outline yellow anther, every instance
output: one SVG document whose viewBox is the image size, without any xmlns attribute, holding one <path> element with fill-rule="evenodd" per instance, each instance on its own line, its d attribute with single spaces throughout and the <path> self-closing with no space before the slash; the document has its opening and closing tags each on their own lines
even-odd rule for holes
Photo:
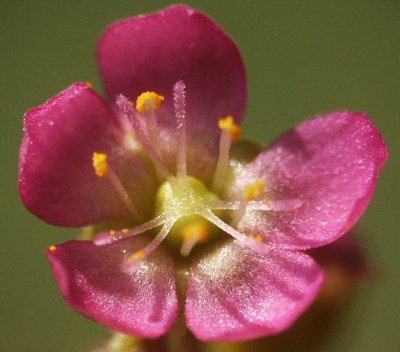
<svg viewBox="0 0 400 352">
<path fill-rule="evenodd" d="M 93 88 L 93 84 L 92 83 L 88 81 L 89 82 L 85 82 L 86 86 L 89 88 Z"/>
<path fill-rule="evenodd" d="M 263 196 L 266 190 L 266 185 L 264 181 L 261 179 L 251 183 L 245 188 L 244 195 L 245 200 L 254 200 L 259 198 Z"/>
<path fill-rule="evenodd" d="M 241 134 L 242 130 L 242 128 L 234 122 L 234 120 L 233 116 L 229 115 L 227 117 L 220 119 L 219 118 L 218 124 L 219 128 L 229 133 L 230 137 L 233 142 L 236 142 L 239 138 Z"/>
<path fill-rule="evenodd" d="M 205 242 L 208 240 L 210 232 L 208 225 L 203 221 L 196 221 L 191 223 L 190 223 L 183 227 L 184 228 L 180 231 L 184 239 L 189 241 L 194 240 L 198 241 L 199 242 Z"/>
<path fill-rule="evenodd" d="M 53 252 L 54 251 L 58 248 L 54 245 L 52 245 L 48 247 L 49 250 Z"/>
<path fill-rule="evenodd" d="M 103 177 L 107 175 L 109 166 L 108 163 L 107 158 L 108 158 L 107 154 L 94 152 L 92 158 L 92 164 L 96 174 L 99 177 Z"/>
<path fill-rule="evenodd" d="M 120 231 L 125 235 L 129 233 L 129 229 L 125 228 Z"/>
<path fill-rule="evenodd" d="M 110 230 L 109 233 L 112 237 L 113 236 L 117 234 L 117 231 L 115 230 Z"/>
<path fill-rule="evenodd" d="M 137 252 L 130 256 L 127 261 L 128 262 L 130 263 L 142 258 L 145 257 L 145 253 L 142 251 L 137 251 Z"/>
<path fill-rule="evenodd" d="M 252 233 L 251 232 L 248 236 L 253 239 L 257 241 L 258 242 L 263 242 L 264 240 L 264 239 L 261 235 Z"/>
<path fill-rule="evenodd" d="M 136 104 L 136 109 L 140 112 L 145 112 L 154 110 L 158 110 L 160 107 L 162 102 L 165 98 L 162 96 L 154 92 L 148 92 L 150 91 L 142 93 L 137 99 Z"/>
</svg>

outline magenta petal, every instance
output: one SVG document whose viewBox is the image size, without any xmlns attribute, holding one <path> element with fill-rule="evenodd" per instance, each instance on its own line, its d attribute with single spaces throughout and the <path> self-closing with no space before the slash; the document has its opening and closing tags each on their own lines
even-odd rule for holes
<svg viewBox="0 0 400 352">
<path fill-rule="evenodd" d="M 50 223 L 62 226 L 81 226 L 112 218 L 122 218 L 130 216 L 126 207 L 107 178 L 99 178 L 95 175 L 92 165 L 92 152 L 101 152 L 110 154 L 110 158 L 118 160 L 117 168 L 123 178 L 129 169 L 134 169 L 136 177 L 132 183 L 133 172 L 130 172 L 130 184 L 140 183 L 137 203 L 142 200 L 141 195 L 147 195 L 152 191 L 151 176 L 146 170 L 147 166 L 140 157 L 131 153 L 125 165 L 120 165 L 121 158 L 126 152 L 117 148 L 123 139 L 123 135 L 115 117 L 100 96 L 83 83 L 76 83 L 43 105 L 27 112 L 25 116 L 24 138 L 20 154 L 20 171 L 19 186 L 22 199 L 31 212 Z"/>
<path fill-rule="evenodd" d="M 88 241 L 71 241 L 56 247 L 54 251 L 48 250 L 47 254 L 52 265 L 55 276 L 64 297 L 73 308 L 84 315 L 103 324 L 112 329 L 128 334 L 149 338 L 154 338 L 162 335 L 167 332 L 176 319 L 178 311 L 178 304 L 175 285 L 173 264 L 168 254 L 159 248 L 156 253 L 140 264 L 133 273 L 122 273 L 121 267 L 126 256 L 142 248 L 146 243 L 141 240 L 132 238 L 116 242 L 110 245 L 98 246 Z"/>
<path fill-rule="evenodd" d="M 332 242 L 350 229 L 362 215 L 371 199 L 379 175 L 388 155 L 388 150 L 379 132 L 367 116 L 361 113 L 340 111 L 306 121 L 284 135 L 250 164 L 238 178 L 233 188 L 237 192 L 252 180 L 259 178 L 264 179 L 271 194 L 266 197 L 284 199 L 299 199 L 302 206 L 284 211 L 274 211 L 247 215 L 239 225 L 241 230 L 265 235 L 267 240 L 284 248 L 299 249 L 312 248 Z"/>
<path fill-rule="evenodd" d="M 274 250 L 267 256 L 259 255 L 235 242 L 231 241 L 199 260 L 192 270 L 188 285 L 186 307 L 187 324 L 196 337 L 202 340 L 240 341 L 278 333 L 289 327 L 310 304 L 316 296 L 324 280 L 324 276 L 322 271 L 312 258 L 302 253 L 288 251 Z"/>
<path fill-rule="evenodd" d="M 158 113 L 159 123 L 162 130 L 168 130 L 167 135 L 175 132 L 176 128 L 172 91 L 174 84 L 179 80 L 184 80 L 186 88 L 187 129 L 191 146 L 197 145 L 204 149 L 199 151 L 199 147 L 192 153 L 197 157 L 201 156 L 204 160 L 192 161 L 191 151 L 189 146 L 189 168 L 192 175 L 201 174 L 200 170 L 212 163 L 216 157 L 215 148 L 219 139 L 218 119 L 229 114 L 233 115 L 238 123 L 242 120 L 247 98 L 247 85 L 245 71 L 241 56 L 235 44 L 212 20 L 200 12 L 186 6 L 176 5 L 157 13 L 124 20 L 111 25 L 101 39 L 98 48 L 100 70 L 105 83 L 105 88 L 110 100 L 114 101 L 116 95 L 122 94 L 133 100 L 144 91 L 154 91 L 165 96 L 165 102 Z M 164 135 L 163 139 L 167 149 L 174 141 Z M 168 154 L 168 150 L 163 151 Z"/>
<path fill-rule="evenodd" d="M 233 114 L 239 122 L 244 112 L 246 101 L 246 78 L 243 64 L 239 51 L 232 41 L 213 21 L 203 14 L 186 6 L 176 5 L 157 13 L 120 21 L 109 27 L 99 43 L 99 51 L 100 68 L 108 95 L 113 101 L 117 94 L 122 94 L 135 100 L 138 95 L 147 90 L 154 90 L 166 97 L 167 120 L 174 117 L 173 111 L 172 90 L 174 84 L 179 80 L 183 80 L 187 87 L 187 106 L 188 118 L 195 122 L 196 129 L 200 127 L 207 128 L 212 123 L 217 130 L 217 119 L 228 114 Z"/>
</svg>

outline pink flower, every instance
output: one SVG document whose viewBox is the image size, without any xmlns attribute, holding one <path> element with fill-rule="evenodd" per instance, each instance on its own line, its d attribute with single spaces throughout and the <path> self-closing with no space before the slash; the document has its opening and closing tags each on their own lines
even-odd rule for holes
<svg viewBox="0 0 400 352">
<path fill-rule="evenodd" d="M 240 53 L 229 37 L 209 18 L 193 9 L 178 5 L 154 14 L 121 21 L 109 27 L 100 41 L 98 49 L 100 69 L 108 99 L 104 101 L 88 84 L 76 83 L 45 104 L 26 113 L 24 138 L 20 154 L 20 194 L 27 208 L 48 223 L 73 227 L 94 224 L 97 234 L 91 241 L 72 241 L 48 248 L 48 256 L 62 293 L 69 304 L 79 312 L 115 330 L 148 338 L 160 337 L 170 329 L 178 314 L 178 295 L 190 330 L 201 340 L 242 340 L 275 334 L 289 327 L 315 298 L 324 280 L 323 271 L 304 250 L 328 244 L 340 237 L 357 222 L 369 203 L 388 152 L 379 132 L 365 114 L 340 111 L 306 121 L 288 132 L 255 158 L 260 149 L 248 142 L 231 143 L 238 139 L 246 101 L 246 77 Z"/>
</svg>

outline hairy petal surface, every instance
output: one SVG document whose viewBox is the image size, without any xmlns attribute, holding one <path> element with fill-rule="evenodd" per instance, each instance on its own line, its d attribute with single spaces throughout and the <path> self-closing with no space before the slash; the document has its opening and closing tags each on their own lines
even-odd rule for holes
<svg viewBox="0 0 400 352">
<path fill-rule="evenodd" d="M 287 329 L 309 305 L 318 293 L 324 279 L 323 272 L 313 259 L 305 254 L 291 251 L 271 250 L 270 254 L 266 256 L 260 255 L 234 241 L 229 241 L 224 244 L 197 261 L 194 265 L 188 283 L 186 306 L 186 314 L 188 326 L 198 339 L 205 340 L 237 341 L 275 334 Z"/>
<path fill-rule="evenodd" d="M 24 123 L 24 137 L 20 153 L 19 190 L 24 203 L 31 212 L 50 223 L 61 226 L 80 226 L 115 218 L 126 218 L 131 216 L 120 197 L 107 178 L 98 178 L 93 170 L 92 161 L 93 151 L 110 154 L 110 163 L 123 180 L 130 174 L 129 185 L 126 181 L 128 192 L 137 196 L 132 200 L 140 207 L 146 197 L 155 192 L 155 183 L 152 170 L 142 157 L 123 146 L 124 134 L 115 116 L 99 95 L 82 82 L 71 86 L 41 106 L 26 112 Z M 134 173 L 136 178 L 132 179 Z"/>
<path fill-rule="evenodd" d="M 121 269 L 123 262 L 128 256 L 144 246 L 145 242 L 137 238 L 130 238 L 115 242 L 109 245 L 98 246 L 88 241 L 71 241 L 56 247 L 53 251 L 49 249 L 47 253 L 60 289 L 66 300 L 73 308 L 84 315 L 105 325 L 112 329 L 128 334 L 149 338 L 154 338 L 162 335 L 167 332 L 175 320 L 178 312 L 178 304 L 175 286 L 173 263 L 169 255 L 159 248 L 156 254 L 150 256 L 138 266 L 133 273 L 123 273 Z"/>
<path fill-rule="evenodd" d="M 330 243 L 344 234 L 358 221 L 371 199 L 379 175 L 388 155 L 388 150 L 378 130 L 365 114 L 339 111 L 325 116 L 320 116 L 307 121 L 285 134 L 257 158 L 236 178 L 229 197 L 237 197 L 246 184 L 255 179 L 261 178 L 266 182 L 269 192 L 266 196 L 271 199 L 299 199 L 302 205 L 294 209 L 289 208 L 285 211 L 259 212 L 248 212 L 238 227 L 243 231 L 261 234 L 270 242 L 283 248 L 296 249 L 304 249 L 316 247 Z"/>
<path fill-rule="evenodd" d="M 219 138 L 218 119 L 230 114 L 235 116 L 236 122 L 241 122 L 245 108 L 247 96 L 247 84 L 242 58 L 235 44 L 212 20 L 200 12 L 186 6 L 176 5 L 157 13 L 124 20 L 111 25 L 103 36 L 98 47 L 99 65 L 109 99 L 114 100 L 117 94 L 122 94 L 133 100 L 144 91 L 155 91 L 166 98 L 161 108 L 157 113 L 162 135 L 164 158 L 173 160 L 176 148 L 174 135 L 176 127 L 172 93 L 172 87 L 179 80 L 183 80 L 186 85 L 187 128 L 190 142 L 188 153 L 188 165 L 192 175 L 209 174 L 216 157 L 215 148 Z"/>
</svg>

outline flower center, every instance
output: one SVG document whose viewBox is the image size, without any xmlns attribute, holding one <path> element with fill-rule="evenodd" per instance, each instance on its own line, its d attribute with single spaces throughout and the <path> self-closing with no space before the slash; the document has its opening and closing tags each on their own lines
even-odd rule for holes
<svg viewBox="0 0 400 352">
<path fill-rule="evenodd" d="M 181 245 L 181 254 L 187 256 L 196 243 L 207 242 L 210 238 L 215 236 L 218 230 L 213 224 L 203 218 L 201 214 L 212 208 L 215 203 L 220 200 L 217 195 L 212 192 L 198 179 L 188 176 L 189 177 L 176 179 L 172 181 L 167 181 L 162 184 L 159 189 L 156 198 L 156 215 L 164 214 L 166 221 L 175 221 L 167 238 L 170 243 L 174 245 Z M 220 209 L 217 213 L 220 218 L 223 215 Z"/>
<path fill-rule="evenodd" d="M 134 253 L 128 253 L 122 269 L 125 273 L 132 271 L 165 240 L 174 246 L 180 246 L 180 253 L 184 256 L 189 255 L 195 244 L 209 241 L 219 233 L 226 233 L 244 245 L 260 253 L 269 253 L 270 247 L 262 235 L 256 234 L 247 234 L 237 230 L 237 225 L 248 212 L 293 210 L 301 205 L 297 200 L 273 201 L 266 197 L 267 186 L 264 180 L 256 179 L 249 182 L 243 191 L 243 195 L 239 200 L 229 201 L 221 200 L 218 195 L 222 194 L 229 168 L 231 144 L 239 138 L 241 129 L 230 115 L 219 120 L 218 125 L 221 130 L 218 159 L 210 190 L 200 180 L 188 175 L 187 171 L 186 104 L 185 82 L 178 81 L 173 88 L 177 136 L 176 174 L 174 175 L 164 163 L 159 143 L 158 135 L 157 111 L 164 100 L 163 96 L 153 92 L 145 92 L 138 97 L 136 105 L 123 96 L 117 97 L 116 105 L 119 109 L 121 124 L 141 146 L 156 168 L 159 178 L 163 181 L 158 190 L 155 201 L 155 218 L 144 223 L 142 215 L 131 200 L 116 172 L 109 163 L 107 155 L 96 151 L 93 154 L 93 167 L 97 176 L 109 180 L 132 215 L 140 225 L 133 228 L 99 234 L 94 240 L 95 244 L 100 245 L 108 244 L 118 239 L 134 236 L 158 228 L 159 231 L 146 247 Z"/>
</svg>

